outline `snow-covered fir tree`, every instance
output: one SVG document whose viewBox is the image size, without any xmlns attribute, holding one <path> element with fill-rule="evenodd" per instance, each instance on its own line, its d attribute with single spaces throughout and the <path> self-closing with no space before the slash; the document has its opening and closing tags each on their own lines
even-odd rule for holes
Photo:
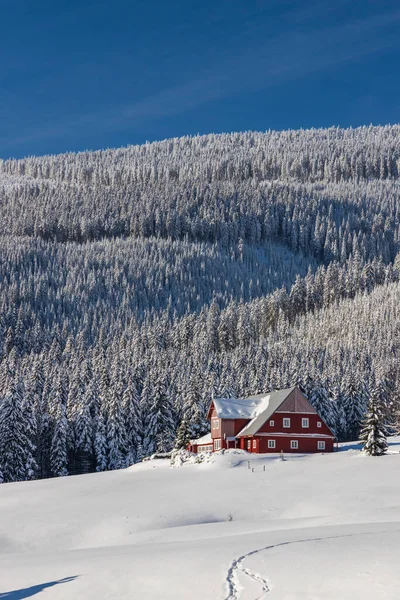
<svg viewBox="0 0 400 600">
<path fill-rule="evenodd" d="M 364 420 L 362 426 L 361 434 L 360 438 L 363 443 L 363 449 L 365 453 L 374 456 L 379 456 L 383 454 L 387 451 L 387 445 L 385 419 L 382 408 L 380 395 L 378 387 L 375 387 L 372 391 L 368 406 L 368 409 Z"/>
<path fill-rule="evenodd" d="M 53 476 L 64 476 L 68 475 L 68 424 L 65 405 L 58 400 L 55 401 L 59 403 L 58 404 L 55 409 L 54 418 L 55 422 L 54 426 L 54 430 L 51 443 L 50 458 L 51 472 Z"/>
<path fill-rule="evenodd" d="M 95 468 L 97 472 L 103 471 L 107 470 L 107 448 L 106 427 L 105 422 L 102 411 L 100 411 L 96 419 L 94 448 L 95 458 L 96 467 Z"/>
<path fill-rule="evenodd" d="M 189 427 L 188 423 L 185 418 L 183 418 L 178 428 L 175 441 L 175 448 L 178 449 L 186 448 L 189 443 L 191 439 Z"/>
<path fill-rule="evenodd" d="M 11 384 L 8 391 L 0 404 L 0 469 L 3 482 L 21 481 L 34 478 L 37 467 L 34 458 L 34 452 L 32 424 L 31 416 L 28 411 L 24 411 L 24 399 L 25 389 L 22 380 L 18 380 L 16 384 Z"/>
</svg>

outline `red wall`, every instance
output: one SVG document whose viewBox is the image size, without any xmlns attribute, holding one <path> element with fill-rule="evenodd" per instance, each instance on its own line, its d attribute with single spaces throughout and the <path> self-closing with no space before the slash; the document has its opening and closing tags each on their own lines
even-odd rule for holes
<svg viewBox="0 0 400 600">
<path fill-rule="evenodd" d="M 248 419 L 236 419 L 234 422 L 234 435 L 237 435 L 245 426 L 249 421 Z"/>
<path fill-rule="evenodd" d="M 220 438 L 222 437 L 221 430 L 221 420 L 219 419 L 216 410 L 214 409 L 211 414 L 211 419 L 210 423 L 211 429 L 211 433 L 212 439 L 216 438 Z M 217 419 L 218 417 L 219 426 L 217 429 L 214 429 L 214 418 Z"/>
<path fill-rule="evenodd" d="M 259 437 L 259 453 L 279 453 L 282 451 L 285 453 L 308 453 L 331 452 L 334 450 L 334 440 L 330 438 L 305 438 L 297 437 L 295 435 L 288 437 Z M 276 448 L 274 449 L 268 448 L 268 439 L 275 439 L 276 443 Z M 298 449 L 290 449 L 290 440 L 298 440 Z M 318 450 L 317 443 L 319 441 L 325 441 L 325 450 Z"/>
<path fill-rule="evenodd" d="M 219 419 L 215 409 L 211 412 L 211 419 L 210 423 L 211 427 L 211 434 L 212 438 L 219 438 L 224 439 L 224 435 L 227 437 L 233 437 L 243 429 L 243 427 L 250 421 L 247 419 Z M 218 419 L 218 428 L 214 429 L 213 425 L 214 423 L 214 419 Z"/>
<path fill-rule="evenodd" d="M 333 439 L 325 438 L 302 438 L 294 434 L 289 437 L 272 436 L 270 437 L 262 436 L 254 438 L 238 438 L 236 447 L 251 453 L 279 453 L 282 451 L 285 453 L 308 453 L 331 452 L 334 450 L 334 443 Z M 298 440 L 298 449 L 290 449 L 290 441 L 290 440 Z M 276 445 L 275 449 L 268 448 L 268 439 L 275 439 Z M 325 441 L 325 450 L 318 450 L 317 445 L 318 440 Z M 193 446 L 188 446 L 188 450 L 197 453 L 197 445 Z M 221 443 L 221 448 L 227 448 L 227 444 L 222 438 Z M 234 442 L 230 442 L 228 447 L 234 448 Z M 256 442 L 256 448 L 253 447 L 254 439 Z M 250 441 L 250 448 L 247 447 Z"/>
<path fill-rule="evenodd" d="M 275 412 L 259 430 L 260 433 L 305 433 L 332 435 L 329 429 L 317 414 L 291 413 L 285 413 Z M 291 428 L 283 428 L 283 418 L 290 418 Z M 302 426 L 302 418 L 309 418 L 309 428 L 303 428 Z M 270 426 L 270 421 L 274 420 L 274 426 Z M 317 427 L 317 422 L 321 422 L 321 427 Z"/>
<path fill-rule="evenodd" d="M 255 436 L 257 441 L 255 450 L 253 446 L 253 438 L 251 438 L 250 450 L 248 447 L 248 438 L 244 438 L 243 442 L 240 447 L 250 452 L 267 453 L 274 453 L 283 451 L 285 453 L 302 453 L 325 452 L 332 452 L 334 448 L 334 440 L 331 438 L 325 438 L 324 435 L 332 435 L 329 429 L 317 414 L 294 413 L 290 412 L 285 413 L 275 412 L 260 429 L 258 433 L 267 433 L 271 435 L 267 436 Z M 298 449 L 290 449 L 290 440 L 298 440 Z M 283 428 L 283 418 L 290 418 L 290 428 Z M 309 428 L 303 428 L 302 424 L 302 418 L 309 418 Z M 317 441 L 325 441 L 325 450 L 318 450 Z M 274 449 L 268 447 L 268 439 L 275 439 L 276 445 Z M 321 435 L 323 437 L 301 437 L 307 434 L 315 436 Z M 280 434 L 286 434 L 285 436 L 277 435 L 274 437 L 273 433 Z M 269 425 L 272 419 L 274 422 L 274 426 Z M 317 427 L 317 422 L 321 422 L 321 427 Z"/>
</svg>

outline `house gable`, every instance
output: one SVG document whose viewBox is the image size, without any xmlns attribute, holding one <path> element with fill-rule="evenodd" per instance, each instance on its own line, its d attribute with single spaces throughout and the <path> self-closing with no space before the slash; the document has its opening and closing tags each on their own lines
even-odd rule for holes
<svg viewBox="0 0 400 600">
<path fill-rule="evenodd" d="M 235 437 L 240 430 L 249 422 L 249 418 L 242 418 L 237 415 L 241 415 L 240 405 L 236 409 L 236 413 L 234 412 L 226 417 L 223 411 L 218 412 L 217 408 L 219 408 L 218 401 L 216 404 L 212 400 L 208 412 L 208 419 L 210 420 L 211 428 L 211 434 L 212 438 L 224 438 Z M 250 406 L 249 410 L 253 410 L 254 407 Z M 224 415 L 222 418 L 220 414 Z"/>
<path fill-rule="evenodd" d="M 296 413 L 313 414 L 317 414 L 317 411 L 315 409 L 304 395 L 299 388 L 295 388 L 287 397 L 278 408 L 275 412 Z"/>
<path fill-rule="evenodd" d="M 209 409 L 207 415 L 208 420 L 210 420 L 213 415 L 215 408 L 214 401 L 211 401 Z"/>
<path fill-rule="evenodd" d="M 286 398 L 294 392 L 295 388 L 287 389 L 275 392 L 271 392 L 266 398 L 266 403 L 262 410 L 248 423 L 238 435 L 240 436 L 245 435 L 254 435 L 259 429 L 281 405 Z"/>
<path fill-rule="evenodd" d="M 305 435 L 313 433 L 334 437 L 333 433 L 319 415 L 315 409 L 297 386 L 271 395 L 272 400 L 264 411 L 252 420 L 238 433 L 238 437 L 247 436 L 253 436 L 264 432 L 264 434 L 281 432 L 283 434 L 295 431 L 301 432 Z M 283 424 L 284 417 L 290 419 L 290 428 L 284 428 Z M 309 426 L 305 428 L 302 427 L 302 418 L 309 418 Z"/>
</svg>

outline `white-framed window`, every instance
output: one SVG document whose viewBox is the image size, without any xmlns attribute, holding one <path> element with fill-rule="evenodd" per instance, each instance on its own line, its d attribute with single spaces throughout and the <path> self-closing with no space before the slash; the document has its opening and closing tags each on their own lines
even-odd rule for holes
<svg viewBox="0 0 400 600">
<path fill-rule="evenodd" d="M 214 450 L 220 450 L 221 448 L 221 440 L 219 439 L 215 439 L 214 442 Z"/>
<path fill-rule="evenodd" d="M 290 418 L 283 418 L 283 427 L 286 428 L 290 428 Z"/>
<path fill-rule="evenodd" d="M 276 446 L 276 441 L 274 440 L 269 439 L 268 442 L 268 448 L 275 448 Z"/>
<path fill-rule="evenodd" d="M 302 428 L 308 428 L 309 426 L 309 419 L 307 418 L 302 418 Z"/>
<path fill-rule="evenodd" d="M 249 451 L 251 448 L 251 440 L 248 440 L 247 443 L 247 447 Z"/>
<path fill-rule="evenodd" d="M 214 418 L 213 421 L 213 429 L 218 429 L 219 427 L 219 420 L 218 418 Z"/>
<path fill-rule="evenodd" d="M 290 448 L 293 449 L 298 449 L 298 440 L 291 440 L 290 443 Z"/>
<path fill-rule="evenodd" d="M 200 453 L 203 452 L 212 452 L 212 445 L 207 445 L 205 446 L 199 446 L 198 452 Z"/>
<path fill-rule="evenodd" d="M 254 439 L 253 442 L 253 449 L 256 449 L 257 443 L 256 439 Z"/>
<path fill-rule="evenodd" d="M 320 428 L 322 427 L 322 425 L 321 421 L 318 421 L 317 423 L 317 427 Z"/>
<path fill-rule="evenodd" d="M 273 427 L 275 423 L 274 424 L 274 420 L 270 420 L 270 426 Z"/>
<path fill-rule="evenodd" d="M 318 450 L 325 450 L 325 441 L 319 441 L 318 440 L 317 445 Z"/>
</svg>

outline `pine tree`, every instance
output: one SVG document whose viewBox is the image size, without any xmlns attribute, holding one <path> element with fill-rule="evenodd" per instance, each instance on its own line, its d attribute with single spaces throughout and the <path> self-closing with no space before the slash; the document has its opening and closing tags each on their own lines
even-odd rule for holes
<svg viewBox="0 0 400 600">
<path fill-rule="evenodd" d="M 124 468 L 126 465 L 127 447 L 127 439 L 125 422 L 122 407 L 122 391 L 114 387 L 114 395 L 108 408 L 107 419 L 107 429 L 108 469 L 112 470 Z"/>
<path fill-rule="evenodd" d="M 185 419 L 182 420 L 178 428 L 174 446 L 176 450 L 177 449 L 185 449 L 188 445 L 191 439 L 190 434 L 189 427 Z"/>
<path fill-rule="evenodd" d="M 357 383 L 353 373 L 351 373 L 344 378 L 343 385 L 343 390 L 342 403 L 345 419 L 345 434 L 347 440 L 354 440 L 358 439 L 362 421 L 366 411 L 366 408 L 364 400 L 364 395 L 361 388 Z"/>
<path fill-rule="evenodd" d="M 31 452 L 28 457 L 30 476 L 27 478 L 36 478 L 39 470 L 38 465 L 35 459 L 37 436 L 37 424 L 33 394 L 26 394 L 22 406 L 24 423 L 26 428 L 26 433 L 30 443 L 31 448 Z"/>
<path fill-rule="evenodd" d="M 147 434 L 147 450 L 151 453 L 156 451 L 161 453 L 171 451 L 175 437 L 175 429 L 172 411 L 172 405 L 168 391 L 165 377 L 159 375 L 154 383 L 153 394 L 149 414 L 147 418 L 146 428 Z M 148 439 L 151 435 L 151 441 Z"/>
<path fill-rule="evenodd" d="M 31 438 L 31 424 L 27 414 L 23 412 L 24 386 L 21 379 L 16 384 L 12 384 L 9 391 L 6 396 L 1 402 L 0 407 L 0 469 L 4 482 L 21 481 L 33 478 L 37 467 L 33 457 L 35 447 Z"/>
<path fill-rule="evenodd" d="M 363 449 L 365 453 L 374 456 L 379 456 L 383 454 L 387 451 L 386 431 L 383 414 L 379 404 L 379 397 L 375 388 L 374 388 L 371 394 L 367 412 L 363 423 L 360 438 L 363 443 Z"/>
<path fill-rule="evenodd" d="M 66 414 L 66 406 L 59 401 L 57 408 L 56 407 L 54 430 L 52 438 L 50 459 L 52 475 L 57 477 L 60 476 L 64 476 L 68 475 L 68 454 L 67 447 L 68 425 Z"/>
<path fill-rule="evenodd" d="M 142 424 L 140 410 L 140 397 L 134 380 L 131 376 L 122 395 L 123 410 L 125 418 L 125 426 L 127 441 L 127 465 L 135 464 L 136 460 L 137 450 L 142 438 Z"/>
<path fill-rule="evenodd" d="M 309 400 L 318 413 L 333 432 L 336 434 L 337 423 L 335 406 L 328 396 L 328 394 L 325 386 L 318 382 L 316 382 L 309 396 Z"/>
<path fill-rule="evenodd" d="M 99 414 L 96 420 L 96 425 L 94 446 L 96 462 L 96 471 L 98 472 L 107 470 L 107 447 L 106 426 L 102 411 L 100 410 Z"/>
<path fill-rule="evenodd" d="M 78 465 L 79 473 L 88 473 L 92 470 L 93 456 L 93 423 L 89 403 L 82 402 L 77 412 L 75 422 L 75 449 Z"/>
</svg>

